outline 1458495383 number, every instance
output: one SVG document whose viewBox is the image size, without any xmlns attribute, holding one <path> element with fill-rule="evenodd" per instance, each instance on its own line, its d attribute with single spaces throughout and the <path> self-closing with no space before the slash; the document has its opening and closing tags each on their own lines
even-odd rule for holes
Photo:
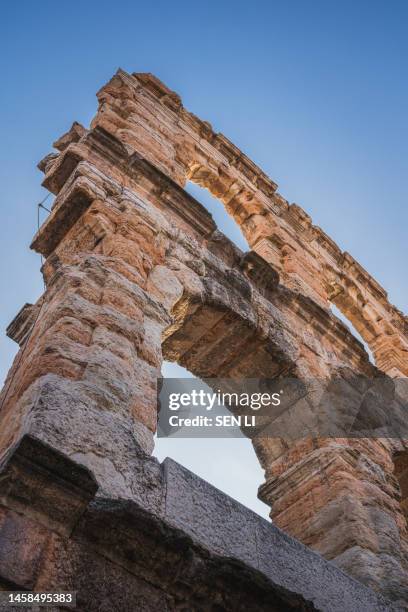
<svg viewBox="0 0 408 612">
<path fill-rule="evenodd" d="M 69 592 L 61 593 L 26 592 L 8 593 L 8 603 L 13 604 L 47 604 L 60 603 L 69 604 L 74 602 L 74 594 Z"/>
</svg>

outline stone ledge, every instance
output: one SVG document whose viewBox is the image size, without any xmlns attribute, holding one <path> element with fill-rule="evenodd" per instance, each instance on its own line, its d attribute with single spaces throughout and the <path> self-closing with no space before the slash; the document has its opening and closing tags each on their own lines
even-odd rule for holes
<svg viewBox="0 0 408 612">
<path fill-rule="evenodd" d="M 91 548 L 125 570 L 167 589 L 179 597 L 179 593 L 195 605 L 203 597 L 211 598 L 212 585 L 217 584 L 217 592 L 221 592 L 230 609 L 237 609 L 238 602 L 250 602 L 252 610 L 292 610 L 336 612 L 382 612 L 400 609 L 391 604 L 320 556 L 168 457 L 157 472 L 139 470 L 140 487 L 148 491 L 154 485 L 160 488 L 162 501 L 154 512 L 141 496 L 137 502 L 131 500 L 95 498 L 97 486 L 90 471 L 33 437 L 26 435 L 4 462 L 0 478 L 0 503 L 53 531 Z M 141 467 L 153 458 L 141 453 L 138 461 Z"/>
<path fill-rule="evenodd" d="M 42 302 L 41 299 L 35 304 L 26 303 L 20 310 L 8 326 L 6 330 L 6 335 L 21 347 L 25 342 L 29 336 L 40 311 Z"/>
<path fill-rule="evenodd" d="M 193 538 L 183 529 L 177 529 L 166 521 L 142 509 L 136 503 L 126 500 L 114 500 L 98 499 L 90 505 L 73 535 L 74 540 L 82 543 L 87 540 L 98 553 L 132 574 L 164 590 L 181 605 L 180 609 L 197 610 L 225 610 L 261 612 L 265 610 L 276 612 L 300 610 L 310 612 L 317 610 L 314 605 L 300 594 L 277 583 L 249 564 L 244 563 L 238 556 L 216 554 L 204 546 L 197 538 Z M 149 610 L 158 611 L 154 605 Z"/>
<path fill-rule="evenodd" d="M 56 450 L 30 435 L 25 435 L 17 446 L 12 448 L 2 463 L 0 470 L 0 503 L 9 508 L 30 517 L 49 528 L 68 537 L 77 521 L 95 495 L 98 487 L 92 474 L 88 469 L 78 464 Z"/>
<path fill-rule="evenodd" d="M 171 459 L 167 457 L 163 463 L 166 485 L 165 522 L 182 530 L 213 553 L 238 560 L 263 574 L 274 584 L 298 594 L 314 605 L 315 609 L 330 612 L 372 612 L 398 609 L 368 588 L 344 573 L 334 565 L 290 536 L 197 476 Z"/>
</svg>

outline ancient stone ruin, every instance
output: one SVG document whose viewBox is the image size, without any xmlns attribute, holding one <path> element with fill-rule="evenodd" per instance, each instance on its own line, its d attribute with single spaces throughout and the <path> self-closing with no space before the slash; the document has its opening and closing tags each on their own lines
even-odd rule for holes
<svg viewBox="0 0 408 612">
<path fill-rule="evenodd" d="M 278 439 L 257 437 L 252 442 L 266 477 L 258 495 L 272 508 L 270 524 L 169 459 L 162 464 L 150 456 L 157 419 L 156 389 L 163 359 L 178 362 L 198 377 L 327 379 L 338 376 L 347 384 L 347 373 L 393 380 L 408 376 L 408 318 L 388 302 L 386 291 L 348 254 L 342 251 L 297 204 L 289 204 L 277 191 L 277 185 L 224 136 L 184 108 L 179 97 L 151 74 L 128 74 L 121 70 L 98 93 L 99 109 L 88 130 L 77 123 L 53 145 L 56 150 L 41 161 L 45 187 L 56 196 L 51 213 L 34 238 L 32 248 L 43 255 L 44 294 L 35 305 L 25 304 L 7 330 L 20 347 L 1 394 L 0 431 L 1 467 L 0 490 L 0 583 L 3 589 L 75 590 L 79 610 L 292 610 L 367 611 L 401 609 L 408 603 L 407 535 L 408 461 L 404 439 L 309 437 L 287 444 Z M 244 254 L 218 230 L 208 211 L 183 189 L 188 180 L 208 189 L 237 221 L 252 250 Z M 371 363 L 364 347 L 329 309 L 334 303 L 361 334 L 373 353 L 376 366 Z"/>
</svg>

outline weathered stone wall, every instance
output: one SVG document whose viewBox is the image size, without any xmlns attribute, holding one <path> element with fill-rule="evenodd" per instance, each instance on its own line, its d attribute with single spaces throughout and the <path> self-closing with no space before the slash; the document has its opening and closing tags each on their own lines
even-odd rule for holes
<svg viewBox="0 0 408 612">
<path fill-rule="evenodd" d="M 78 612 L 122 612 L 225 611 L 278 612 L 328 610 L 332 612 L 382 612 L 393 609 L 385 600 L 255 514 L 170 459 L 161 464 L 139 450 L 133 453 L 133 465 L 138 477 L 139 492 L 133 500 L 115 499 L 96 492 L 95 481 L 86 469 L 30 436 L 25 436 L 1 469 L 0 542 L 0 589 L 22 589 L 51 592 L 76 591 Z"/>
<path fill-rule="evenodd" d="M 385 293 L 348 255 L 342 254 L 296 205 L 290 205 L 276 193 L 276 185 L 226 139 L 184 109 L 178 97 L 151 75 L 129 75 L 121 71 L 99 93 L 100 108 L 88 131 L 77 123 L 54 144 L 59 152 L 50 154 L 39 165 L 45 173 L 44 185 L 56 195 L 51 214 L 34 239 L 32 247 L 46 257 L 43 270 L 47 290 L 36 305 L 26 305 L 9 327 L 9 335 L 22 344 L 1 395 L 0 448 L 4 462 L 27 435 L 89 470 L 96 480 L 101 498 L 139 503 L 141 498 L 156 498 L 156 469 L 150 461 L 140 461 L 140 452 L 151 453 L 157 420 L 156 387 L 163 357 L 181 363 L 199 377 L 272 378 L 286 374 L 300 379 L 345 376 L 351 371 L 371 378 L 379 375 L 361 345 L 330 311 L 328 301 L 336 301 L 372 347 L 379 366 L 390 376 L 406 374 L 406 318 L 387 302 Z M 393 454 L 406 448 L 403 441 L 306 439 L 289 446 L 281 441 L 259 437 L 253 442 L 266 476 L 259 495 L 271 505 L 273 521 L 359 579 L 394 600 L 408 600 L 408 577 L 406 563 L 407 532 L 394 471 Z M 205 186 L 222 201 L 240 225 L 253 249 L 245 255 L 217 230 L 210 214 L 182 188 L 188 178 Z M 21 510 L 7 494 L 3 503 L 17 512 Z"/>
<path fill-rule="evenodd" d="M 223 202 L 227 210 L 239 224 L 250 246 L 279 271 L 282 284 L 311 297 L 324 306 L 331 300 L 348 317 L 370 347 L 379 367 L 391 375 L 407 375 L 408 318 L 388 302 L 387 293 L 348 253 L 344 253 L 320 228 L 313 225 L 311 219 L 299 205 L 288 203 L 277 191 L 277 185 L 222 134 L 214 133 L 210 124 L 199 119 L 184 109 L 179 97 L 149 73 L 128 75 L 120 71 L 99 93 L 99 111 L 91 126 L 102 126 L 137 151 L 143 151 L 145 157 L 182 186 L 189 179 L 209 189 L 213 195 Z"/>
</svg>

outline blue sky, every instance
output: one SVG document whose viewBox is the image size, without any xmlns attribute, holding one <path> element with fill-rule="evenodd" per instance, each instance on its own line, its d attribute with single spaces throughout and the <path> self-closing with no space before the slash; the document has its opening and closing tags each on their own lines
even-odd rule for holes
<svg viewBox="0 0 408 612">
<path fill-rule="evenodd" d="M 36 163 L 50 150 L 52 142 L 76 120 L 88 124 L 96 109 L 95 93 L 119 66 L 129 71 L 151 71 L 182 96 L 185 105 L 235 142 L 277 182 L 284 197 L 303 206 L 316 223 L 348 251 L 389 291 L 390 300 L 408 312 L 408 290 L 406 281 L 407 227 L 407 123 L 408 3 L 399 0 L 387 1 L 261 1 L 153 2 L 149 3 L 92 1 L 63 3 L 23 1 L 3 4 L 0 31 L 1 80 L 0 115 L 2 119 L 0 181 L 1 210 L 0 275 L 2 301 L 0 315 L 0 379 L 4 377 L 15 349 L 2 331 L 25 301 L 34 301 L 42 291 L 39 256 L 27 250 L 36 228 L 36 203 L 45 195 Z M 218 208 L 215 217 L 224 231 L 234 232 Z"/>
</svg>

